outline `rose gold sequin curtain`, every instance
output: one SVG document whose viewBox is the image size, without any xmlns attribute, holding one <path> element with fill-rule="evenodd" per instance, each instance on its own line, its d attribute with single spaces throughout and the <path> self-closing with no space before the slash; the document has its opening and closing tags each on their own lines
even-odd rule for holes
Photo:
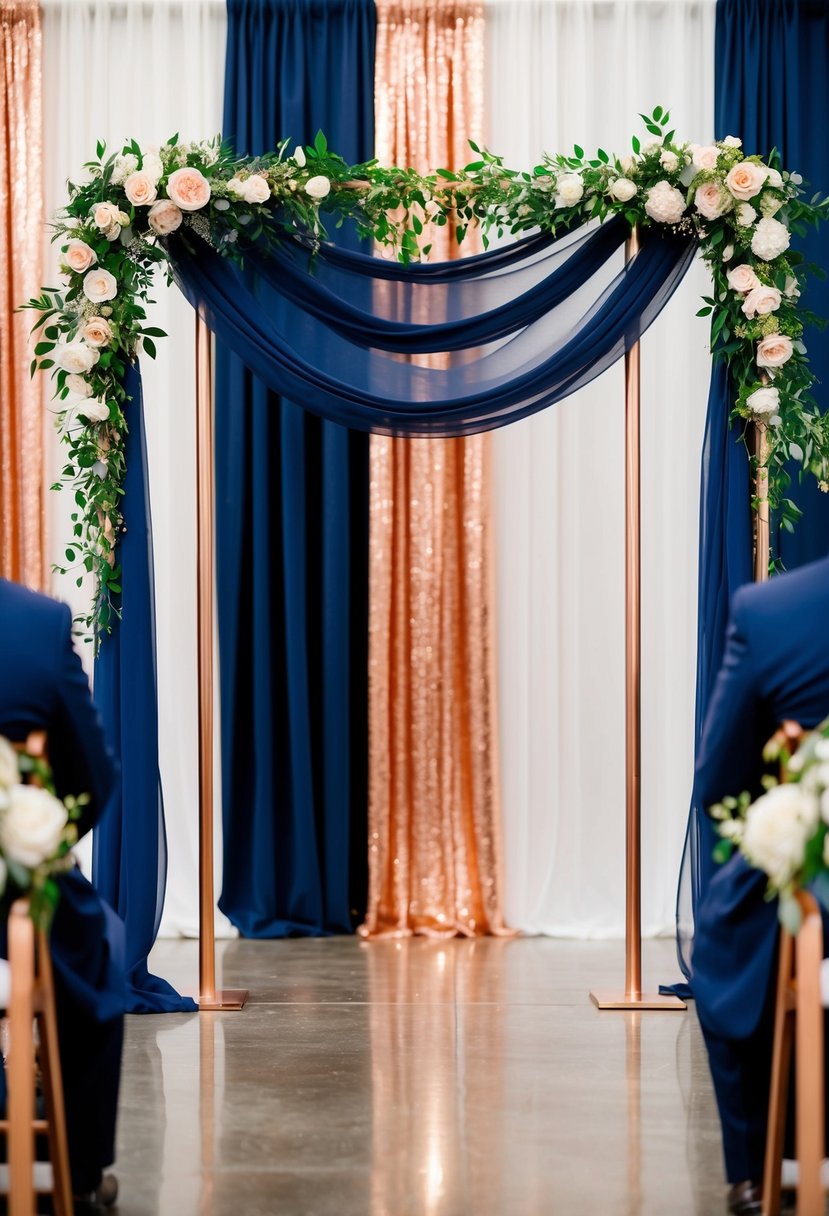
<svg viewBox="0 0 829 1216">
<path fill-rule="evenodd" d="M 473 935 L 504 932 L 501 905 L 497 737 L 494 696 L 494 616 L 489 489 L 490 446 L 487 435 L 461 440 L 394 440 L 371 437 L 369 705 L 369 902 L 362 935 Z M 375 84 L 376 150 L 379 160 L 429 170 L 439 167 L 460 168 L 471 158 L 466 139 L 482 139 L 484 48 L 483 6 L 466 0 L 379 0 Z M 435 230 L 432 259 L 453 256 L 443 231 Z"/>
<path fill-rule="evenodd" d="M 39 385 L 29 379 L 31 313 L 13 315 L 15 308 L 38 292 L 42 281 L 41 249 L 42 239 L 41 30 L 39 4 L 25 0 L 0 0 L 0 36 L 2 40 L 2 86 L 0 90 L 0 574 L 37 588 L 44 583 L 43 494 L 43 443 Z"/>
</svg>

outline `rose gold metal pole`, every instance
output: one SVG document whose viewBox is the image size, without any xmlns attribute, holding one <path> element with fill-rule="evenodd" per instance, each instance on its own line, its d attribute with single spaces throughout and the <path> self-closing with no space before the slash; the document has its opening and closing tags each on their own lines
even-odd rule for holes
<svg viewBox="0 0 829 1216">
<path fill-rule="evenodd" d="M 196 313 L 196 449 L 197 471 L 197 587 L 198 649 L 199 821 L 199 1010 L 233 1010 L 242 1008 L 249 994 L 243 990 L 215 990 L 215 968 L 213 811 L 214 803 L 213 762 L 213 711 L 214 677 L 213 663 L 214 519 L 214 461 L 212 393 L 212 335 L 204 319 Z"/>
<path fill-rule="evenodd" d="M 757 467 L 755 475 L 755 493 L 757 501 L 757 509 L 755 515 L 754 576 L 754 582 L 768 581 L 771 551 L 770 530 L 770 513 L 768 497 L 768 464 L 769 448 L 767 424 L 759 421 L 754 423 L 754 444 Z"/>
<path fill-rule="evenodd" d="M 673 995 L 643 994 L 641 972 L 641 605 L 640 348 L 636 341 L 625 355 L 625 575 L 626 597 L 625 651 L 626 787 L 626 906 L 625 929 L 625 993 L 590 992 L 591 1001 L 600 1009 L 686 1009 L 685 1003 Z M 639 250 L 639 231 L 634 227 L 626 244 L 626 262 L 631 262 Z"/>
</svg>

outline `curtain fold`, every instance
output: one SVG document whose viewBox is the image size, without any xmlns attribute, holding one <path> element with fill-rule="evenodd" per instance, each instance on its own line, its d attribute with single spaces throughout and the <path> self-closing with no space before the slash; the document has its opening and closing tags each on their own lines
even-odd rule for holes
<svg viewBox="0 0 829 1216">
<path fill-rule="evenodd" d="M 350 931 L 364 904 L 366 857 L 365 767 L 366 731 L 367 442 L 364 437 L 307 415 L 298 404 L 278 399 L 233 354 L 218 347 L 216 372 L 217 554 L 225 850 L 221 908 L 244 935 L 260 937 Z M 373 77 L 375 14 L 372 0 L 229 0 L 223 134 L 242 155 L 273 149 L 282 138 L 309 144 L 320 127 L 337 150 L 352 163 L 368 159 L 373 151 Z"/>
<path fill-rule="evenodd" d="M 45 584 L 43 423 L 40 384 L 29 377 L 31 355 L 30 314 L 15 314 L 16 307 L 39 292 L 42 282 L 41 235 L 43 224 L 42 65 L 42 39 L 40 9 L 37 0 L 5 0 L 0 7 L 0 61 L 2 72 L 0 87 L 0 575 L 40 590 Z"/>
</svg>

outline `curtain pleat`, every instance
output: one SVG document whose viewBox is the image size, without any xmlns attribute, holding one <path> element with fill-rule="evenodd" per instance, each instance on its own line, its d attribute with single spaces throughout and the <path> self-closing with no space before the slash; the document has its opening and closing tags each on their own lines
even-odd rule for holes
<svg viewBox="0 0 829 1216">
<path fill-rule="evenodd" d="M 503 932 L 495 695 L 489 437 L 398 440 L 372 436 L 370 452 L 369 689 L 369 900 L 361 935 L 474 935 Z M 471 157 L 466 140 L 482 137 L 484 84 L 483 5 L 460 0 L 435 6 L 418 0 L 379 0 L 375 78 L 376 154 L 381 161 L 429 170 L 439 166 L 459 170 Z M 432 233 L 434 259 L 453 255 L 447 236 Z"/>
<path fill-rule="evenodd" d="M 0 9 L 0 55 L 2 59 L 2 83 L 0 87 L 0 575 L 36 588 L 44 586 L 43 427 L 39 380 L 29 379 L 31 313 L 15 314 L 16 307 L 38 293 L 42 282 L 41 235 L 43 221 L 41 51 L 40 5 L 32 0 L 5 0 Z"/>
</svg>

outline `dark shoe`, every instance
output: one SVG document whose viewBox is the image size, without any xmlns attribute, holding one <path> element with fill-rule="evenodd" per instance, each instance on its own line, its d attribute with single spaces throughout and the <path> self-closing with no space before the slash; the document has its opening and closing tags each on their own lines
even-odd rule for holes
<svg viewBox="0 0 829 1216">
<path fill-rule="evenodd" d="M 762 1210 L 762 1193 L 760 1184 L 752 1181 L 746 1180 L 731 1187 L 728 1194 L 728 1212 L 733 1216 L 761 1216 Z"/>
<path fill-rule="evenodd" d="M 92 1191 L 73 1196 L 75 1211 L 79 1216 L 92 1216 L 96 1213 L 100 1213 L 112 1208 L 118 1198 L 118 1182 L 115 1174 L 104 1174 L 98 1186 Z"/>
</svg>

